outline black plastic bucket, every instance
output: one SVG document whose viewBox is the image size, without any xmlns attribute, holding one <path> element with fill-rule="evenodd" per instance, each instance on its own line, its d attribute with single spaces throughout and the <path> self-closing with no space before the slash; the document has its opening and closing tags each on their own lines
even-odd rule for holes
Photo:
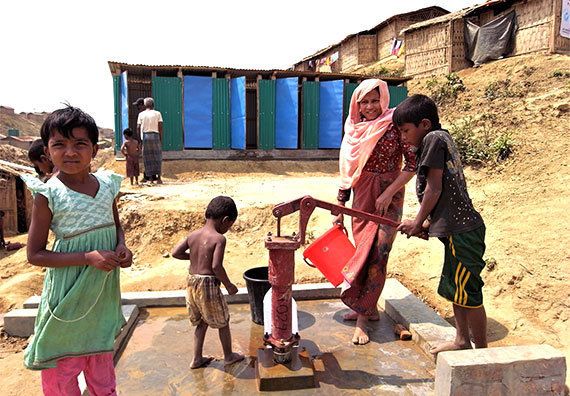
<svg viewBox="0 0 570 396">
<path fill-rule="evenodd" d="M 268 280 L 268 267 L 256 267 L 248 270 L 243 274 L 247 288 L 252 320 L 255 324 L 263 325 L 263 298 L 271 286 Z"/>
</svg>

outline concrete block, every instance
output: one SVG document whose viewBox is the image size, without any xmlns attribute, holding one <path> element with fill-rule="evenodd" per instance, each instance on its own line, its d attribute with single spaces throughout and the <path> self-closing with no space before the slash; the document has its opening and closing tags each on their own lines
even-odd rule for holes
<svg viewBox="0 0 570 396">
<path fill-rule="evenodd" d="M 312 388 L 316 388 L 316 381 L 315 372 L 310 358 L 300 356 L 296 347 L 293 352 L 291 362 L 284 364 L 278 364 L 273 362 L 273 352 L 269 349 L 257 349 L 256 378 L 259 391 L 263 392 L 268 391 L 288 391 Z"/>
<path fill-rule="evenodd" d="M 131 332 L 135 325 L 138 319 L 139 312 L 139 308 L 135 305 L 122 305 L 122 311 L 124 318 L 125 316 L 126 323 L 121 330 L 119 334 L 115 339 L 114 345 L 115 363 L 118 359 L 118 354 L 121 350 L 130 336 Z"/>
<path fill-rule="evenodd" d="M 379 301 L 379 307 L 396 322 L 402 324 L 409 329 L 412 334 L 412 339 L 425 351 L 428 356 L 433 357 L 429 352 L 430 348 L 443 342 L 452 341 L 455 339 L 455 328 L 439 316 L 429 307 L 420 300 L 396 279 L 392 278 L 387 280 Z"/>
<path fill-rule="evenodd" d="M 125 292 L 121 294 L 121 300 L 122 304 L 131 305 L 135 305 L 139 307 L 151 307 L 174 306 L 185 306 L 185 290 L 175 290 L 173 291 L 155 291 L 133 292 Z"/>
<path fill-rule="evenodd" d="M 526 345 L 469 350 L 441 352 L 438 356 L 436 368 L 435 389 L 436 395 L 471 395 L 475 394 L 504 395 L 564 395 L 566 368 L 566 361 L 563 353 L 548 345 Z"/>
<path fill-rule="evenodd" d="M 171 291 L 156 291 L 134 292 L 126 292 L 122 293 L 122 305 L 136 305 L 140 308 L 147 307 L 176 306 L 185 306 L 185 290 L 173 290 Z M 297 300 L 304 300 L 323 299 L 338 298 L 340 295 L 340 288 L 332 286 L 330 283 L 316 283 L 312 284 L 293 284 L 293 297 Z M 229 296 L 223 287 L 221 292 L 225 295 L 226 302 L 230 304 L 245 303 L 249 302 L 247 293 L 247 289 L 244 287 L 238 289 L 238 293 Z M 40 301 L 40 296 L 33 296 L 24 301 L 24 308 L 37 308 Z"/>
<path fill-rule="evenodd" d="M 33 334 L 35 321 L 37 315 L 38 309 L 16 309 L 9 312 L 4 315 L 4 328 L 7 333 L 12 336 L 25 337 L 27 338 Z M 123 314 L 127 320 L 135 321 L 138 316 L 138 308 L 134 305 L 122 306 Z"/>
<path fill-rule="evenodd" d="M 23 304 L 23 308 L 26 309 L 38 308 L 40 302 L 41 296 L 37 295 L 36 295 L 29 297 Z"/>
<path fill-rule="evenodd" d="M 9 312 L 4 315 L 4 329 L 6 333 L 12 336 L 25 337 L 29 337 L 34 331 L 35 320 L 37 313 L 37 309 L 16 309 Z"/>
</svg>

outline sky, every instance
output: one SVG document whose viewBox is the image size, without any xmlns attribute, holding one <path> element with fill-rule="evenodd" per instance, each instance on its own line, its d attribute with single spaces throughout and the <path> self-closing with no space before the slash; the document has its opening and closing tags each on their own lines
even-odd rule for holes
<svg viewBox="0 0 570 396">
<path fill-rule="evenodd" d="M 184 1 L 180 0 L 141 1 L 119 0 L 21 0 L 2 2 L 2 22 L 0 26 L 0 105 L 13 107 L 17 112 L 50 111 L 61 107 L 64 102 L 81 108 L 93 116 L 100 127 L 113 128 L 113 97 L 112 80 L 107 61 L 163 65 L 167 64 L 262 69 L 285 69 L 307 56 L 354 33 L 371 28 L 393 15 L 435 5 L 453 12 L 483 0 L 406 1 L 356 0 L 349 1 L 323 0 L 291 0 L 284 2 L 253 0 Z"/>
</svg>

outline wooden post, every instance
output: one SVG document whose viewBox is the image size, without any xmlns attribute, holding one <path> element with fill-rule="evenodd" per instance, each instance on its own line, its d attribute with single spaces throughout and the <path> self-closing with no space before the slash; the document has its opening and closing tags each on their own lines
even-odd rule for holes
<svg viewBox="0 0 570 396">
<path fill-rule="evenodd" d="M 447 70 L 447 74 L 453 72 L 452 65 L 453 67 L 452 59 L 453 61 L 453 26 L 455 22 L 456 21 L 452 20 L 448 22 L 447 37 L 448 42 L 446 47 L 448 48 L 447 61 L 448 65 Z M 463 18 L 462 17 L 461 20 L 463 24 L 464 22 Z"/>
<path fill-rule="evenodd" d="M 552 6 L 551 25 L 549 41 L 549 53 L 551 54 L 556 52 L 556 38 L 559 33 L 560 28 L 557 23 L 561 16 L 562 4 L 562 0 L 552 0 Z"/>
</svg>

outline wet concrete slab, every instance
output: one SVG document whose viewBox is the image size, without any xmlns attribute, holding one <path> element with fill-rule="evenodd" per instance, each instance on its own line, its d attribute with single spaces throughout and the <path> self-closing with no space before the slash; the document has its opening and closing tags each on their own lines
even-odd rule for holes
<svg viewBox="0 0 570 396">
<path fill-rule="evenodd" d="M 258 348 L 262 347 L 263 327 L 252 322 L 248 304 L 230 304 L 232 340 L 235 349 L 248 355 L 245 361 L 224 367 L 217 330 L 208 329 L 203 354 L 217 357 L 208 367 L 193 370 L 189 368 L 192 359 L 193 331 L 184 308 L 156 308 L 142 309 L 138 323 L 116 366 L 118 393 L 122 395 L 140 395 L 285 394 L 301 395 L 320 394 L 367 394 L 422 395 L 433 394 L 435 366 L 413 341 L 400 341 L 393 332 L 394 322 L 382 312 L 380 321 L 369 323 L 371 342 L 364 346 L 356 346 L 350 343 L 355 323 L 342 321 L 342 315 L 349 310 L 338 300 L 298 301 L 301 351 L 313 358 L 317 388 L 279 392 L 258 392 L 255 376 L 255 362 Z"/>
</svg>

